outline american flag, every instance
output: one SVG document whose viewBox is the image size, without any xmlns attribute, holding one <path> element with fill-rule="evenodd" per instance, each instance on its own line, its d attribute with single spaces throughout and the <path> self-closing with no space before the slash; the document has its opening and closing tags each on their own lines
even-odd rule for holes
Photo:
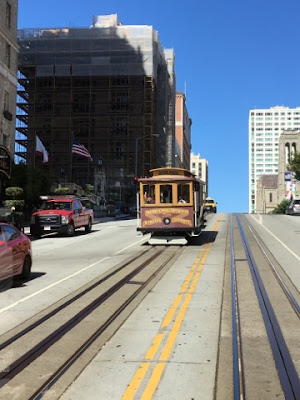
<svg viewBox="0 0 300 400">
<path fill-rule="evenodd" d="M 72 153 L 76 154 L 83 157 L 90 159 L 90 161 L 93 161 L 93 159 L 91 155 L 84 145 L 81 144 L 76 140 L 73 141 L 72 149 Z"/>
</svg>

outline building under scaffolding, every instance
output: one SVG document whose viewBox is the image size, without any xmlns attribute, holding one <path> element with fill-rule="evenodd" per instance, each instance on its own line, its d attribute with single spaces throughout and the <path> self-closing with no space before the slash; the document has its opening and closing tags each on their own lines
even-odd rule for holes
<svg viewBox="0 0 300 400">
<path fill-rule="evenodd" d="M 49 153 L 48 166 L 56 183 L 74 182 L 81 186 L 92 184 L 95 188 L 95 193 L 108 199 L 123 200 L 127 203 L 134 201 L 134 175 L 143 176 L 148 174 L 149 169 L 173 164 L 174 150 L 175 114 L 174 116 L 175 95 L 174 54 L 172 50 L 162 51 L 157 31 L 150 26 L 127 26 L 119 24 L 116 15 L 94 17 L 93 25 L 89 28 L 24 29 L 18 32 L 20 49 L 19 64 L 19 78 L 17 128 L 18 135 L 16 140 L 20 147 L 16 149 L 16 154 L 25 159 L 28 165 L 40 165 L 43 161 L 36 153 L 36 136 L 40 139 Z M 71 153 L 74 140 L 85 146 L 92 156 L 92 160 Z"/>
</svg>

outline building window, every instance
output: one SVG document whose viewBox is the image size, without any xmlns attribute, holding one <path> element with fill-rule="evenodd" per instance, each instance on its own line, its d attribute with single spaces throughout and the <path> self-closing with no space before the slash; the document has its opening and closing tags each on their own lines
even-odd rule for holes
<svg viewBox="0 0 300 400">
<path fill-rule="evenodd" d="M 11 66 L 11 46 L 8 44 L 6 44 L 5 59 L 5 63 L 9 69 Z"/>
<path fill-rule="evenodd" d="M 113 159 L 118 160 L 124 160 L 125 158 L 125 147 L 124 143 L 120 142 L 114 142 L 110 145 L 112 146 L 113 158 Z"/>
<path fill-rule="evenodd" d="M 272 203 L 273 201 L 273 194 L 271 193 L 269 193 L 269 202 Z"/>
<path fill-rule="evenodd" d="M 7 2 L 6 5 L 6 27 L 9 29 L 11 29 L 11 6 L 9 2 Z"/>
<path fill-rule="evenodd" d="M 4 107 L 3 111 L 9 111 L 9 92 L 5 90 L 4 93 Z"/>
<path fill-rule="evenodd" d="M 120 111 L 124 111 L 128 110 L 128 92 L 126 91 L 118 91 L 112 93 L 112 110 Z"/>
<path fill-rule="evenodd" d="M 127 118 L 125 117 L 113 117 L 112 120 L 112 124 L 111 133 L 115 136 L 126 136 L 127 134 Z"/>
<path fill-rule="evenodd" d="M 198 175 L 201 180 L 202 178 L 202 164 L 199 164 Z"/>
</svg>

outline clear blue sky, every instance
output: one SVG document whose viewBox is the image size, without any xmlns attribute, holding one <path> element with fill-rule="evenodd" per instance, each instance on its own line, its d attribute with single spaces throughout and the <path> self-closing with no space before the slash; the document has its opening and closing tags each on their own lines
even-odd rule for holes
<svg viewBox="0 0 300 400">
<path fill-rule="evenodd" d="M 175 52 L 175 66 L 177 81 L 177 91 L 186 91 L 188 112 L 192 120 L 192 152 L 199 153 L 209 161 L 209 195 L 218 201 L 218 212 L 248 212 L 248 120 L 249 110 L 253 108 L 267 108 L 277 105 L 284 105 L 292 108 L 300 105 L 300 31 L 299 26 L 300 0 L 188 0 L 184 1 L 172 0 L 150 0 L 146 2 L 139 0 L 110 0 L 106 2 L 97 0 L 19 0 L 18 28 L 43 27 L 84 27 L 92 25 L 92 15 L 118 14 L 119 21 L 126 25 L 151 25 L 158 31 L 162 46 L 166 48 L 173 48 Z"/>
</svg>

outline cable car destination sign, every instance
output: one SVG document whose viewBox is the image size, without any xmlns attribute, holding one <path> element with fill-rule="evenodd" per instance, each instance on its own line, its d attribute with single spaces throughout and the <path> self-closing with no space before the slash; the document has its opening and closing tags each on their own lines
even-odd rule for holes
<svg viewBox="0 0 300 400">
<path fill-rule="evenodd" d="M 10 178 L 11 172 L 11 157 L 9 152 L 5 146 L 0 145 L 0 174 L 1 172 L 3 173 L 9 178 Z"/>
</svg>

